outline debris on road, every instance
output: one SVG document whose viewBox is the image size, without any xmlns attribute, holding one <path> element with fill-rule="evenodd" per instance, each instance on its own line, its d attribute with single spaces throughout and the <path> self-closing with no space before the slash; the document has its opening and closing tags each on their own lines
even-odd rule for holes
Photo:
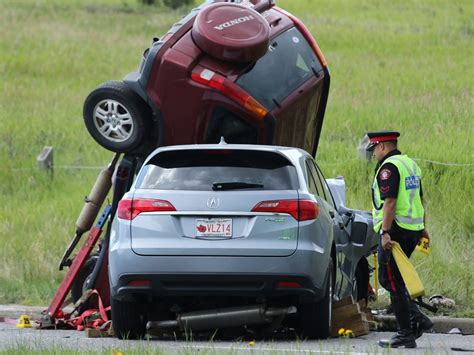
<svg viewBox="0 0 474 355">
<path fill-rule="evenodd" d="M 455 301 L 453 299 L 447 298 L 441 295 L 434 295 L 429 298 L 428 304 L 434 307 L 439 308 L 453 309 L 456 305 Z"/>
<path fill-rule="evenodd" d="M 369 325 L 369 320 L 366 312 L 367 308 L 364 301 L 363 303 L 355 303 L 351 295 L 333 304 L 333 312 L 331 336 L 335 337 L 339 336 L 352 337 L 356 337 L 368 334 L 370 332 Z"/>
</svg>

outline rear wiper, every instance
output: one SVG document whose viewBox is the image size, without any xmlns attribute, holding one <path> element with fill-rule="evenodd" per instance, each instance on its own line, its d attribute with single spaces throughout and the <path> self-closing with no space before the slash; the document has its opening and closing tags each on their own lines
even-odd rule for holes
<svg viewBox="0 0 474 355">
<path fill-rule="evenodd" d="M 273 103 L 279 108 L 280 108 L 282 107 L 280 103 L 276 98 L 272 98 Z"/>
<path fill-rule="evenodd" d="M 265 186 L 262 184 L 253 183 L 241 182 L 216 182 L 214 183 L 213 184 L 213 189 L 214 191 L 221 190 L 231 190 L 238 189 L 257 188 L 262 188 Z"/>
</svg>

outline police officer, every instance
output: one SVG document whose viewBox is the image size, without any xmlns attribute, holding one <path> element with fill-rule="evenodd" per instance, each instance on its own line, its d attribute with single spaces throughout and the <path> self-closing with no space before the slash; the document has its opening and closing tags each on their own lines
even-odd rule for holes
<svg viewBox="0 0 474 355">
<path fill-rule="evenodd" d="M 411 255 L 422 236 L 430 238 L 424 227 L 424 209 L 422 203 L 421 170 L 414 161 L 397 149 L 397 142 L 400 132 L 367 132 L 370 141 L 367 150 L 371 151 L 378 162 L 372 189 L 374 230 L 380 234 L 380 240 L 378 249 L 379 271 L 379 279 L 381 284 L 390 294 L 393 309 L 398 325 L 398 331 L 391 339 L 378 341 L 379 346 L 396 348 L 400 347 L 411 348 L 416 348 L 416 339 L 434 326 L 431 320 L 422 313 L 416 304 L 410 298 L 398 268 L 391 254 L 393 241 L 397 241 L 407 256 Z"/>
</svg>

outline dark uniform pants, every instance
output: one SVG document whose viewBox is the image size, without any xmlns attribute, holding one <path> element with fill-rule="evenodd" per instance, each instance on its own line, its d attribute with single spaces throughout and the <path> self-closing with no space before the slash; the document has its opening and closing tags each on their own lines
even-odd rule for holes
<svg viewBox="0 0 474 355">
<path fill-rule="evenodd" d="M 379 280 L 381 285 L 390 292 L 391 300 L 393 309 L 398 325 L 398 329 L 405 334 L 413 334 L 416 324 L 416 319 L 422 316 L 421 312 L 416 305 L 411 299 L 409 295 L 402 277 L 395 261 L 392 255 L 391 251 L 384 251 L 379 243 L 378 251 L 379 271 Z M 398 242 L 406 255 L 410 257 L 422 235 L 421 231 L 416 232 L 405 230 L 399 227 L 394 223 L 390 232 L 391 239 Z"/>
<path fill-rule="evenodd" d="M 379 281 L 383 288 L 390 292 L 391 295 L 403 295 L 407 293 L 405 284 L 395 261 L 392 255 L 391 251 L 386 251 L 382 249 L 380 241 L 379 244 L 378 251 L 379 273 Z M 391 239 L 398 242 L 408 258 L 410 257 L 421 237 L 422 233 L 421 231 L 411 231 L 400 228 L 395 222 L 390 232 Z"/>
</svg>

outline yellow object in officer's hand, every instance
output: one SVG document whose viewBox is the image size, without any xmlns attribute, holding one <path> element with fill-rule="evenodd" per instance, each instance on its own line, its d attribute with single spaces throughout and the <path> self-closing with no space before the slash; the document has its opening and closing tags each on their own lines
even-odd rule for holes
<svg viewBox="0 0 474 355">
<path fill-rule="evenodd" d="M 394 241 L 393 243 L 392 254 L 394 258 L 409 294 L 412 299 L 415 299 L 421 296 L 425 295 L 425 290 L 420 278 L 414 267 L 411 263 L 406 255 L 401 248 L 399 243 Z"/>
<path fill-rule="evenodd" d="M 25 315 L 21 315 L 17 324 L 16 325 L 17 328 L 31 328 L 32 326 L 30 322 L 29 316 Z"/>
<path fill-rule="evenodd" d="M 426 255 L 430 254 L 429 253 L 430 241 L 431 240 L 425 237 L 422 237 L 418 243 L 416 247 L 416 250 L 425 254 Z"/>
</svg>

